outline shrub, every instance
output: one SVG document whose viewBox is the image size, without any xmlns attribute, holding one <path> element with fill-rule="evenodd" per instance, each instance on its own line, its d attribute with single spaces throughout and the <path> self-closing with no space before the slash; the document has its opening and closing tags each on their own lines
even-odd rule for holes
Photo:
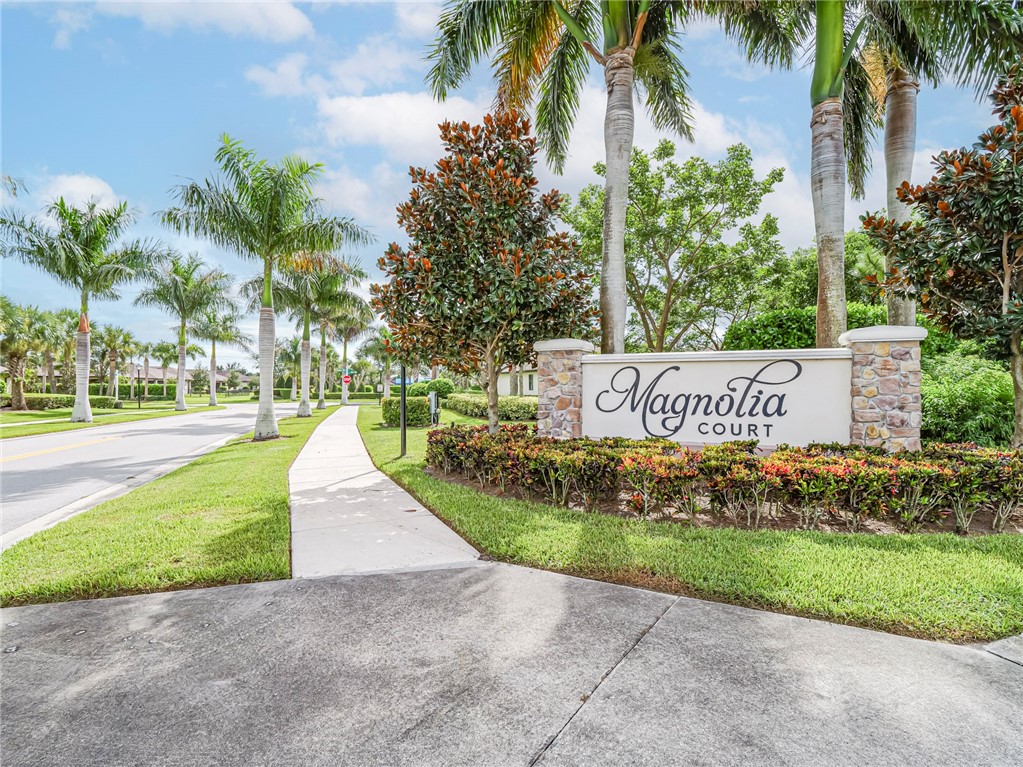
<svg viewBox="0 0 1023 767">
<path fill-rule="evenodd" d="M 441 399 L 445 399 L 455 391 L 455 385 L 450 379 L 442 378 L 438 378 L 429 382 L 427 388 L 429 392 L 437 392 Z"/>
<path fill-rule="evenodd" d="M 816 307 L 806 307 L 769 311 L 743 321 L 732 323 L 725 332 L 722 349 L 729 350 L 809 349 L 815 347 Z M 922 314 L 917 316 L 917 324 L 928 329 L 928 335 L 921 347 L 922 358 L 950 353 L 959 346 L 959 341 L 949 334 L 939 330 L 929 323 Z M 848 325 L 850 329 L 887 324 L 886 307 L 851 303 L 848 306 Z"/>
<path fill-rule="evenodd" d="M 429 401 L 427 397 L 406 397 L 406 426 L 425 426 L 430 424 L 430 414 Z M 389 397 L 382 400 L 382 407 L 384 422 L 389 426 L 400 426 L 400 397 Z"/>
<path fill-rule="evenodd" d="M 428 393 L 428 382 L 418 382 L 407 387 L 406 393 L 407 397 L 425 397 Z"/>
<path fill-rule="evenodd" d="M 361 388 L 361 393 L 373 393 L 375 390 L 372 384 L 364 384 Z"/>
<path fill-rule="evenodd" d="M 520 421 L 535 420 L 537 416 L 538 399 L 530 397 L 499 397 L 499 419 L 509 421 Z M 445 401 L 445 407 L 455 412 L 471 417 L 487 417 L 488 409 L 486 396 L 478 394 L 462 393 L 449 395 Z"/>
<path fill-rule="evenodd" d="M 868 518 L 884 519 L 910 532 L 953 514 L 958 532 L 967 533 L 974 515 L 984 508 L 992 513 L 992 528 L 1000 532 L 1010 517 L 1023 514 L 1023 451 L 1005 452 L 968 445 L 932 445 L 922 453 L 887 455 L 871 449 L 834 445 L 812 445 L 806 448 L 781 447 L 768 457 L 757 456 L 753 442 L 734 442 L 704 448 L 701 452 L 688 451 L 667 440 L 554 440 L 535 437 L 535 428 L 524 424 L 503 424 L 496 435 L 488 435 L 486 425 L 433 430 L 428 436 L 427 463 L 447 473 L 457 471 L 483 485 L 516 486 L 558 505 L 576 504 L 590 511 L 601 501 L 616 499 L 624 492 L 628 506 L 645 517 L 660 512 L 691 517 L 702 511 L 744 527 L 758 528 L 766 518 L 792 515 L 800 528 L 813 529 L 829 515 L 856 532 Z"/>
<path fill-rule="evenodd" d="M 998 364 L 979 357 L 953 354 L 926 362 L 921 384 L 922 404 L 922 422 L 921 433 L 923 438 L 945 442 L 970 442 L 987 446 L 1007 445 L 1012 435 L 1013 425 L 1014 391 L 1011 375 Z"/>
<path fill-rule="evenodd" d="M 49 394 L 25 394 L 25 400 L 30 410 L 47 410 L 74 407 L 75 395 Z M 115 407 L 115 398 L 105 396 L 90 396 L 89 400 L 91 407 L 99 409 L 111 409 Z M 0 407 L 10 407 L 11 401 L 9 396 L 1 396 L 0 401 Z"/>
</svg>

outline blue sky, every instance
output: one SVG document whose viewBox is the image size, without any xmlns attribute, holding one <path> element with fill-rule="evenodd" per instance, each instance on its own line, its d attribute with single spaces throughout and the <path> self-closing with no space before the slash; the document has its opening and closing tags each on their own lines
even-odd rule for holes
<svg viewBox="0 0 1023 767">
<path fill-rule="evenodd" d="M 125 200 L 141 214 L 136 235 L 158 237 L 184 251 L 198 251 L 242 280 L 257 273 L 256 265 L 201 242 L 175 236 L 157 224 L 154 214 L 169 204 L 168 189 L 188 178 L 210 175 L 219 134 L 227 132 L 270 159 L 295 151 L 326 166 L 319 192 L 333 212 L 354 217 L 378 236 L 378 243 L 352 255 L 371 270 L 387 243 L 401 237 L 394 224 L 394 206 L 408 194 L 408 165 L 430 164 L 438 155 L 437 123 L 446 117 L 478 121 L 493 98 L 486 67 L 444 105 L 434 102 L 423 85 L 425 53 L 441 6 L 424 2 L 123 2 L 9 3 L 2 5 L 2 172 L 25 180 L 30 193 L 3 202 L 33 213 L 58 194 L 78 202 L 94 196 L 106 201 Z M 683 44 L 695 100 L 696 139 L 680 151 L 717 160 L 729 145 L 741 141 L 750 145 L 759 171 L 785 167 L 786 179 L 766 201 L 763 210 L 779 217 L 782 242 L 789 248 L 811 243 L 813 227 L 809 188 L 809 73 L 802 71 L 775 73 L 749 66 L 712 25 L 692 27 Z M 920 98 L 916 178 L 926 177 L 929 157 L 942 148 L 970 144 L 989 120 L 989 108 L 962 89 L 923 87 Z M 591 165 L 603 158 L 602 126 L 604 99 L 600 74 L 594 66 L 581 107 L 564 176 L 542 170 L 544 184 L 572 194 L 596 179 Z M 14 300 L 50 308 L 77 305 L 72 293 L 23 265 L 2 262 L 2 291 Z M 171 319 L 155 310 L 132 307 L 135 288 L 128 287 L 121 301 L 95 303 L 92 321 L 127 326 L 145 341 L 171 338 Z M 884 207 L 883 164 L 878 152 L 865 200 L 847 205 L 850 227 L 864 210 Z M 636 145 L 651 149 L 659 137 L 644 115 L 637 114 Z M 218 350 L 219 360 L 250 362 L 242 352 Z M 291 325 L 281 318 L 277 333 L 291 333 Z"/>
</svg>

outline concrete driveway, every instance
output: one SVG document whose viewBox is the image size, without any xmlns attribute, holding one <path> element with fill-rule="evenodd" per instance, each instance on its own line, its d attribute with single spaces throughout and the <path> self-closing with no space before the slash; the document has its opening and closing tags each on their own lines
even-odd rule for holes
<svg viewBox="0 0 1023 767">
<path fill-rule="evenodd" d="M 28 765 L 245 765 L 411 765 L 743 765 L 1023 765 L 1023 665 L 978 648 L 943 645 L 786 616 L 691 600 L 504 565 L 482 564 L 468 568 L 281 582 L 3 610 L 0 759 L 5 767 Z"/>
</svg>

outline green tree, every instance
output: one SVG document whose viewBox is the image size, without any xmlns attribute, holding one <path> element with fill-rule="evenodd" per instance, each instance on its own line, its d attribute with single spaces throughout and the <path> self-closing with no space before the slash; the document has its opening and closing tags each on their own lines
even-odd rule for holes
<svg viewBox="0 0 1023 767">
<path fill-rule="evenodd" d="M 781 255 L 776 218 L 768 215 L 758 224 L 747 220 L 757 215 L 763 199 L 782 178 L 782 169 L 774 169 L 763 179 L 755 178 L 750 150 L 741 144 L 729 148 L 726 157 L 714 165 L 697 157 L 675 161 L 676 146 L 664 139 L 651 154 L 637 148 L 632 155 L 626 223 L 626 286 L 632 312 L 628 345 L 639 350 L 658 352 L 718 346 L 724 325 L 747 316 L 753 307 L 761 269 L 768 267 Z M 598 267 L 602 250 L 604 190 L 593 184 L 581 191 L 579 203 L 564 216 L 580 238 L 585 267 L 592 272 Z M 727 234 L 738 227 L 738 237 L 734 243 L 724 241 Z M 603 176 L 606 168 L 598 163 L 596 173 Z"/>
<path fill-rule="evenodd" d="M 106 393 L 115 399 L 119 399 L 119 374 L 121 369 L 122 355 L 130 354 L 137 342 L 135 336 L 129 331 L 123 328 L 111 325 L 104 325 L 97 333 L 97 344 L 101 350 L 109 373 L 108 384 Z"/>
<path fill-rule="evenodd" d="M 61 371 L 59 392 L 66 394 L 73 394 L 75 390 L 74 366 L 79 320 L 79 312 L 71 308 L 58 310 L 56 314 L 56 320 L 59 331 L 59 345 L 57 349 L 60 357 Z"/>
<path fill-rule="evenodd" d="M 220 178 L 181 185 L 174 192 L 178 205 L 163 211 L 162 221 L 176 231 L 206 238 L 216 245 L 262 263 L 263 281 L 259 325 L 259 372 L 261 381 L 273 381 L 275 342 L 275 319 L 272 290 L 274 270 L 300 253 L 331 252 L 348 245 L 368 243 L 373 238 L 349 219 L 324 215 L 321 200 L 314 195 L 313 187 L 322 170 L 322 165 L 309 163 L 295 156 L 286 157 L 275 165 L 267 162 L 225 134 L 215 159 L 219 166 Z M 261 386 L 254 436 L 256 440 L 271 439 L 279 436 L 274 408 L 272 387 Z"/>
<path fill-rule="evenodd" d="M 25 386 L 28 362 L 31 354 L 42 347 L 42 339 L 37 330 L 38 324 L 43 320 L 42 313 L 37 307 L 16 305 L 5 297 L 0 296 L 0 323 L 2 323 L 2 336 L 0 336 L 0 352 L 8 373 L 10 385 L 11 408 L 15 410 L 27 410 L 28 406 L 25 397 Z"/>
<path fill-rule="evenodd" d="M 1009 358 L 1015 393 L 1013 447 L 1023 447 L 1023 65 L 1018 65 L 1000 80 L 992 95 L 998 123 L 981 134 L 974 147 L 941 152 L 934 160 L 935 172 L 930 182 L 921 186 L 902 185 L 900 200 L 912 207 L 914 222 L 900 224 L 894 219 L 870 215 L 864 218 L 864 228 L 895 266 L 883 287 L 899 296 L 919 297 L 922 311 L 937 324 L 960 337 L 982 341 L 993 337 L 1000 340 Z"/>
<path fill-rule="evenodd" d="M 192 393 L 197 394 L 201 394 L 216 387 L 211 386 L 211 381 L 214 380 L 206 370 L 202 368 L 195 368 L 192 372 Z"/>
<path fill-rule="evenodd" d="M 493 51 L 499 109 L 525 109 L 534 102 L 540 144 L 557 172 L 562 171 L 591 56 L 603 70 L 607 93 L 604 129 L 607 173 L 605 177 L 606 223 L 600 285 L 601 343 L 604 352 L 623 353 L 626 328 L 626 287 L 625 244 L 630 160 L 634 133 L 634 93 L 640 89 L 645 96 L 647 110 L 656 127 L 692 139 L 687 74 L 680 57 L 680 41 L 692 9 L 689 3 L 616 0 L 555 0 L 551 2 L 478 2 L 474 0 L 451 0 L 441 18 L 427 82 L 439 99 L 466 80 L 475 64 Z"/>
<path fill-rule="evenodd" d="M 394 242 L 379 263 L 389 281 L 372 286 L 373 304 L 394 332 L 390 343 L 399 359 L 423 359 L 480 374 L 488 393 L 490 432 L 498 430 L 497 374 L 508 364 L 522 363 L 533 357 L 532 344 L 539 339 L 591 334 L 594 316 L 586 274 L 573 270 L 577 255 L 575 245 L 565 233 L 554 233 L 561 198 L 556 191 L 538 197 L 534 173 L 536 141 L 528 136 L 528 123 L 511 112 L 485 117 L 483 126 L 445 122 L 440 127 L 445 153 L 433 170 L 411 168 L 413 187 L 408 200 L 398 207 L 398 222 L 411 240 L 406 250 Z"/>
<path fill-rule="evenodd" d="M 355 343 L 366 335 L 374 319 L 374 314 L 368 303 L 361 301 L 354 303 L 346 310 L 332 319 L 328 325 L 321 327 L 321 339 L 324 333 L 331 334 L 342 343 L 343 350 L 341 363 L 344 373 L 349 373 L 349 359 L 348 355 L 349 345 Z M 342 381 L 342 404 L 348 404 L 349 385 Z"/>
<path fill-rule="evenodd" d="M 185 378 L 186 352 L 188 344 L 187 334 L 190 324 L 203 312 L 222 308 L 228 303 L 227 294 L 233 279 L 220 269 L 208 268 L 196 252 L 185 256 L 171 251 L 163 268 L 153 273 L 146 288 L 141 291 L 134 301 L 134 305 L 159 308 L 173 316 L 178 323 L 178 362 L 176 400 L 175 410 L 182 411 L 187 409 L 185 398 Z"/>
<path fill-rule="evenodd" d="M 92 422 L 92 416 L 88 398 L 89 368 L 91 359 L 89 313 L 89 299 L 117 300 L 121 286 L 143 279 L 166 254 L 163 247 L 146 240 L 122 241 L 122 237 L 136 219 L 136 214 L 123 203 L 104 209 L 94 199 L 81 208 L 69 205 L 61 198 L 46 207 L 43 218 L 30 219 L 10 211 L 0 213 L 0 230 L 4 237 L 1 254 L 35 266 L 79 293 L 81 299 L 76 348 L 76 376 L 75 403 L 71 417 L 71 422 Z"/>
<path fill-rule="evenodd" d="M 226 302 L 219 308 L 210 307 L 200 312 L 191 322 L 191 331 L 196 338 L 210 342 L 211 346 L 209 357 L 209 377 L 214 383 L 209 392 L 209 407 L 217 406 L 216 376 L 217 372 L 217 344 L 233 346 L 249 352 L 253 339 L 241 330 L 239 323 L 241 316 L 239 309 L 233 302 Z M 228 379 L 228 389 L 237 388 L 238 384 L 237 371 L 232 370 L 236 375 L 235 383 L 233 387 Z"/>
<path fill-rule="evenodd" d="M 237 391 L 241 384 L 241 373 L 236 369 L 229 369 L 227 372 L 227 377 L 225 383 L 228 393 Z"/>
</svg>

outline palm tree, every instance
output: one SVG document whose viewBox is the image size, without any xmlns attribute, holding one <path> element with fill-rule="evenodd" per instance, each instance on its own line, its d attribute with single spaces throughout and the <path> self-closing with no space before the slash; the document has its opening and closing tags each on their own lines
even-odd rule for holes
<svg viewBox="0 0 1023 767">
<path fill-rule="evenodd" d="M 41 312 L 35 331 L 38 337 L 43 358 L 42 362 L 43 376 L 40 389 L 42 393 L 46 393 L 48 384 L 50 393 L 56 394 L 55 357 L 60 351 L 66 335 L 59 313 L 51 311 Z"/>
<path fill-rule="evenodd" d="M 298 380 L 302 357 L 302 343 L 300 338 L 296 336 L 285 340 L 279 343 L 277 350 L 283 373 L 291 382 L 291 390 L 289 399 L 294 402 L 297 398 Z"/>
<path fill-rule="evenodd" d="M 220 310 L 210 308 L 202 312 L 192 321 L 191 332 L 201 340 L 209 341 L 211 345 L 209 357 L 210 393 L 209 406 L 217 406 L 216 379 L 217 372 L 216 357 L 217 343 L 234 346 L 249 352 L 253 339 L 242 331 L 238 323 L 241 317 L 237 306 L 232 302 Z"/>
<path fill-rule="evenodd" d="M 97 333 L 96 341 L 102 353 L 101 359 L 105 361 L 110 374 L 107 389 L 107 395 L 119 400 L 119 372 L 121 355 L 129 353 L 134 347 L 136 340 L 133 334 L 129 331 L 113 325 L 105 325 Z"/>
<path fill-rule="evenodd" d="M 167 370 L 170 364 L 178 359 L 178 345 L 172 342 L 164 341 L 153 344 L 152 353 L 157 360 L 161 363 L 163 383 L 162 398 L 167 399 Z"/>
<path fill-rule="evenodd" d="M 334 336 L 343 343 L 342 366 L 344 373 L 348 373 L 348 346 L 364 337 L 374 319 L 371 307 L 364 301 L 360 301 L 339 317 L 335 318 L 332 323 Z M 348 404 L 349 384 L 342 382 L 342 405 Z M 321 328 L 321 337 L 324 332 Z"/>
<path fill-rule="evenodd" d="M 3 333 L 0 337 L 0 355 L 5 361 L 10 383 L 11 408 L 15 410 L 28 410 L 24 389 L 27 365 L 30 354 L 40 349 L 42 344 L 37 328 L 43 319 L 43 314 L 38 308 L 31 306 L 18 306 L 4 296 L 0 296 L 0 323 Z"/>
<path fill-rule="evenodd" d="M 121 237 L 136 220 L 136 214 L 123 203 L 103 209 L 96 200 L 91 200 L 82 208 L 71 206 L 61 198 L 46 207 L 44 219 L 30 219 L 7 210 L 0 214 L 0 230 L 4 235 L 2 256 L 15 258 L 42 269 L 61 283 L 78 291 L 81 299 L 76 352 L 76 378 L 75 403 L 71 417 L 71 422 L 92 422 L 92 416 L 88 398 L 88 382 L 90 358 L 89 302 L 91 298 L 115 300 L 119 297 L 118 287 L 140 280 L 164 257 L 165 250 L 149 240 L 122 242 Z"/>
<path fill-rule="evenodd" d="M 203 312 L 220 308 L 227 303 L 226 294 L 233 279 L 220 269 L 205 269 L 205 264 L 195 252 L 185 257 L 172 251 L 164 268 L 152 275 L 149 286 L 140 292 L 133 304 L 139 306 L 158 307 L 173 315 L 178 322 L 178 361 L 176 403 L 175 410 L 186 411 L 185 390 L 186 356 L 188 343 L 186 330 L 194 318 Z"/>
<path fill-rule="evenodd" d="M 625 257 L 625 219 L 628 200 L 628 179 L 634 132 L 634 91 L 637 84 L 645 90 L 647 109 L 656 127 L 692 138 L 686 72 L 679 57 L 679 43 L 692 3 L 618 0 L 554 0 L 550 2 L 479 2 L 475 0 L 451 0 L 439 22 L 438 38 L 429 57 L 433 63 L 427 81 L 439 100 L 467 79 L 473 67 L 493 50 L 498 109 L 527 108 L 534 100 L 538 137 L 556 172 L 563 171 L 569 139 L 588 70 L 588 55 L 602 67 L 608 92 L 604 124 L 606 163 L 605 219 L 600 294 L 603 352 L 623 353 L 626 324 Z M 594 43 L 602 33 L 603 43 L 599 49 Z"/>
<path fill-rule="evenodd" d="M 386 326 L 378 326 L 371 331 L 371 335 L 362 345 L 359 350 L 360 356 L 374 361 L 381 368 L 381 383 L 384 388 L 383 392 L 384 396 L 389 396 L 388 381 L 390 376 L 391 364 L 390 331 Z"/>
<path fill-rule="evenodd" d="M 253 151 L 244 149 L 240 143 L 224 135 L 216 158 L 222 178 L 180 185 L 174 192 L 178 205 L 163 212 L 162 221 L 178 232 L 207 238 L 216 245 L 261 262 L 264 267 L 259 326 L 259 358 L 260 396 L 254 434 L 255 441 L 279 437 L 273 402 L 273 387 L 264 384 L 273 380 L 275 341 L 275 320 L 272 289 L 274 268 L 283 261 L 303 252 L 332 252 L 345 245 L 368 243 L 372 239 L 368 233 L 349 219 L 322 215 L 322 201 L 313 195 L 313 186 L 322 171 L 322 165 L 309 163 L 295 156 L 286 157 L 277 165 L 258 159 Z"/>
<path fill-rule="evenodd" d="M 141 395 L 143 399 L 148 399 L 149 374 L 150 358 L 153 354 L 155 345 L 153 342 L 140 342 L 137 346 L 137 352 L 143 361 L 143 382 Z"/>
<path fill-rule="evenodd" d="M 61 379 L 60 392 L 67 394 L 74 393 L 74 381 L 72 373 L 76 348 L 79 313 L 73 309 L 60 309 L 55 314 L 55 320 L 58 331 L 59 342 L 57 348 L 61 362 Z"/>
</svg>

